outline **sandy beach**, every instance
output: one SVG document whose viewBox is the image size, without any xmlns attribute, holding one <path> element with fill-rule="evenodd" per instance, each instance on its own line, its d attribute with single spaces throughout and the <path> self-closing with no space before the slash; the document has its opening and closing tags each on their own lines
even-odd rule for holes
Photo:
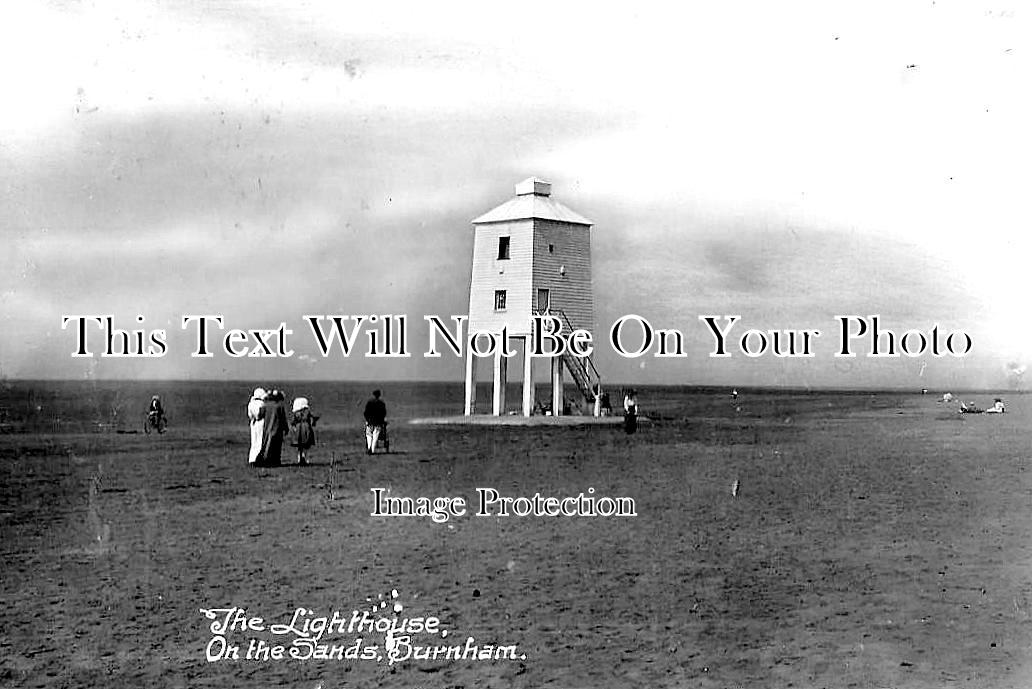
<svg viewBox="0 0 1032 689">
<path fill-rule="evenodd" d="M 1027 430 L 1032 414 L 1025 395 L 1013 396 L 1006 415 L 962 415 L 930 396 L 896 394 L 764 393 L 731 405 L 723 395 L 654 395 L 653 422 L 631 437 L 615 426 L 517 427 L 394 425 L 396 454 L 366 457 L 355 428 L 328 419 L 309 467 L 248 468 L 245 429 L 239 424 L 175 425 L 164 436 L 108 432 L 0 434 L 0 534 L 5 552 L 0 570 L 0 678 L 5 686 L 579 687 L 1026 687 L 1029 682 L 1031 486 Z M 375 607 L 379 599 L 401 604 L 403 616 L 438 616 L 450 642 L 517 646 L 517 659 L 371 661 L 326 659 L 206 662 L 205 651 L 212 634 L 200 609 L 240 607 L 269 621 L 287 621 L 298 606 L 326 614 Z M 441 524 L 425 517 L 370 517 L 372 487 L 383 487 L 396 496 L 462 496 L 471 500 L 484 485 L 514 496 L 596 494 L 634 498 L 635 517 L 454 517 Z"/>
</svg>

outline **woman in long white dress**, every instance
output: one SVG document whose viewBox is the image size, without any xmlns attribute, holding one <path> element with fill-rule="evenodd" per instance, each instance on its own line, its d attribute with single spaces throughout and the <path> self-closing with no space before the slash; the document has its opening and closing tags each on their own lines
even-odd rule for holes
<svg viewBox="0 0 1032 689">
<path fill-rule="evenodd" d="M 263 441 L 266 391 L 259 387 L 254 390 L 253 395 L 247 406 L 247 411 L 250 427 L 250 441 L 249 464 L 257 463 L 262 447 Z"/>
</svg>

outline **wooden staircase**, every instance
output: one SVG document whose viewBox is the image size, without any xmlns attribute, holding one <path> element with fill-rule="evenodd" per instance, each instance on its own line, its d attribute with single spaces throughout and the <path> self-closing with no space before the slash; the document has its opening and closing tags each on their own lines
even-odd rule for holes
<svg viewBox="0 0 1032 689">
<path fill-rule="evenodd" d="M 592 411 L 596 393 L 600 395 L 603 391 L 601 376 L 593 361 L 593 356 L 583 357 L 576 356 L 567 351 L 562 354 L 562 361 L 573 379 L 585 402 L 588 412 Z M 575 329 L 565 312 L 560 309 L 549 308 L 545 309 L 535 310 L 534 314 L 558 316 L 561 323 L 560 333 L 568 334 Z"/>
</svg>

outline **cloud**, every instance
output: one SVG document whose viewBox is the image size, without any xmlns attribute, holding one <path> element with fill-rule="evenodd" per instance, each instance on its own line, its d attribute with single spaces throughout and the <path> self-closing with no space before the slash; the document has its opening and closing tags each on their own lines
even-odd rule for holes
<svg viewBox="0 0 1032 689">
<path fill-rule="evenodd" d="M 584 131 L 584 118 L 576 111 L 508 111 L 507 119 L 491 111 L 457 120 L 447 115 L 417 117 L 395 112 L 372 120 L 356 115 L 267 117 L 249 112 L 194 112 L 127 118 L 104 112 L 83 125 L 77 144 L 61 155 L 46 149 L 19 156 L 14 166 L 0 169 L 0 189 L 8 190 L 10 203 L 0 205 L 0 226 L 12 250 L 0 257 L 0 288 L 6 294 L 33 295 L 34 308 L 21 308 L 21 333 L 36 333 L 37 346 L 50 347 L 56 359 L 67 357 L 64 334 L 53 329 L 64 313 L 114 313 L 130 319 L 142 313 L 152 327 L 168 324 L 177 330 L 182 313 L 221 313 L 233 327 L 264 327 L 308 313 L 330 313 L 344 299 L 346 312 L 465 313 L 468 287 L 468 258 L 472 244 L 470 219 L 509 197 L 513 183 L 533 171 L 514 169 L 513 141 L 527 151 Z M 2 349 L 14 345 L 12 330 L 0 335 Z"/>
<path fill-rule="evenodd" d="M 1024 375 L 1028 368 L 1026 364 L 1015 362 L 1008 362 L 1006 366 L 1006 373 L 1008 385 L 1011 389 L 1022 389 L 1024 386 Z"/>
<path fill-rule="evenodd" d="M 976 7 L 899 7 L 887 2 L 847 10 L 814 1 L 791 7 L 690 5 L 676 11 L 645 4 L 586 14 L 574 7 L 521 5 L 500 22 L 492 8 L 471 2 L 452 12 L 418 3 L 397 11 L 318 0 L 301 5 L 263 2 L 56 3 L 5 8 L 0 27 L 0 59 L 27 67 L 8 74 L 0 130 L 0 229 L 11 250 L 0 257 L 0 292 L 16 309 L 19 334 L 0 333 L 1 363 L 30 376 L 50 357 L 71 367 L 54 320 L 69 309 L 146 315 L 155 324 L 173 323 L 183 311 L 221 312 L 239 326 L 263 327 L 304 312 L 464 313 L 473 217 L 508 198 L 514 182 L 533 174 L 553 179 L 556 197 L 591 218 L 599 325 L 630 311 L 679 325 L 701 312 L 735 311 L 772 326 L 804 327 L 839 313 L 882 313 L 905 325 L 932 320 L 972 330 L 998 378 L 1001 361 L 1027 361 L 1032 324 L 1022 318 L 1030 241 L 1025 232 L 1029 110 L 1020 88 L 1030 73 L 1028 56 L 1008 48 L 1023 34 L 1024 20 L 988 18 Z M 251 361 L 230 372 L 165 361 L 168 371 L 229 375 L 252 374 Z M 743 373 L 692 363 L 675 371 L 687 379 Z M 419 376 L 426 371 L 408 361 L 396 371 Z M 758 381 L 781 371 L 750 367 Z M 832 375 L 817 366 L 806 371 L 815 380 Z M 670 371 L 657 365 L 647 370 L 660 381 Z"/>
</svg>

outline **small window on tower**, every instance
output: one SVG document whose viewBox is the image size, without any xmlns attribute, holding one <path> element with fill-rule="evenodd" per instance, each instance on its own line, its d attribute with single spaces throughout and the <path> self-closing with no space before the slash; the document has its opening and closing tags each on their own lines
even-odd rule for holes
<svg viewBox="0 0 1032 689">
<path fill-rule="evenodd" d="M 510 256 L 510 236 L 505 236 L 503 237 L 499 237 L 498 250 L 498 254 L 497 258 L 500 260 L 507 260 Z"/>
<path fill-rule="evenodd" d="M 537 294 L 537 307 L 539 311 L 544 312 L 548 311 L 550 308 L 550 290 L 546 289 L 538 289 Z"/>
<path fill-rule="evenodd" d="M 496 290 L 494 298 L 494 310 L 506 310 L 506 290 Z"/>
<path fill-rule="evenodd" d="M 548 246 L 548 250 L 550 254 L 554 253 L 554 244 L 549 244 Z"/>
</svg>

